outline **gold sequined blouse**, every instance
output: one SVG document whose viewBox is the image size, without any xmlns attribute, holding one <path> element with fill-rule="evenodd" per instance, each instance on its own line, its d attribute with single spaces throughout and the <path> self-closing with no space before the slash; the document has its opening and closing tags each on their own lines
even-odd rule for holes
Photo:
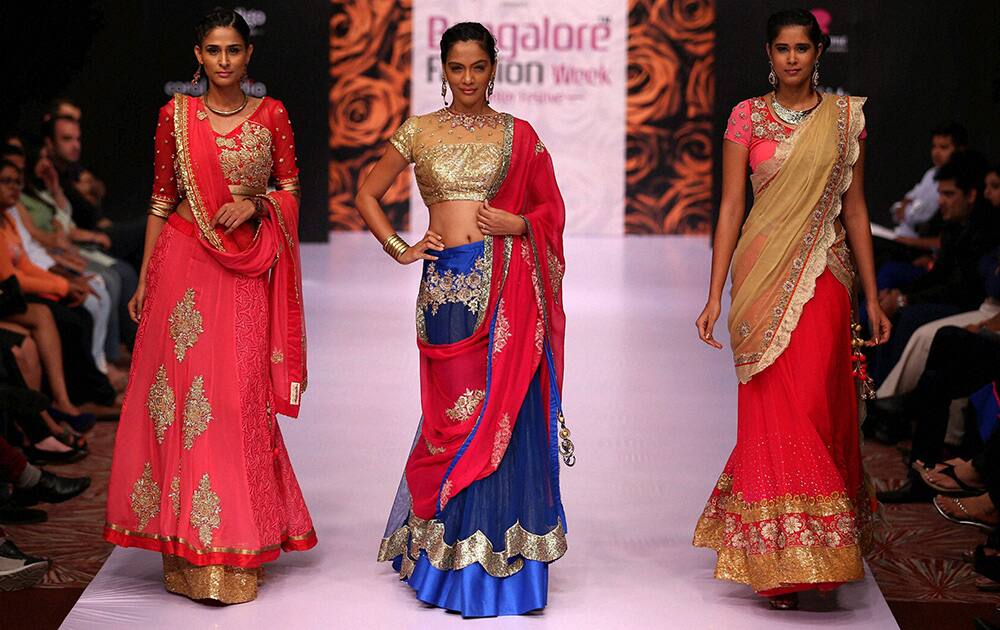
<svg viewBox="0 0 1000 630">
<path fill-rule="evenodd" d="M 415 177 L 423 200 L 428 207 L 444 201 L 462 200 L 483 201 L 494 197 L 505 177 L 513 134 L 513 117 L 507 113 L 490 116 L 464 117 L 443 109 L 432 113 L 408 118 L 388 141 L 408 161 L 414 164 Z"/>
</svg>

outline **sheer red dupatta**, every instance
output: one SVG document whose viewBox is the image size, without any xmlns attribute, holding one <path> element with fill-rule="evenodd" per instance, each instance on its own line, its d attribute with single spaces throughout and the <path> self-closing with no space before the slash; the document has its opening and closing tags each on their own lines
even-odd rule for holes
<svg viewBox="0 0 1000 630">
<path fill-rule="evenodd" d="M 421 361 L 422 435 L 407 461 L 406 476 L 415 516 L 430 520 L 461 490 L 493 473 L 502 461 L 531 380 L 541 365 L 542 389 L 549 414 L 549 436 L 557 493 L 558 457 L 556 418 L 560 408 L 565 322 L 561 292 L 564 263 L 562 240 L 564 205 L 554 177 L 551 158 L 528 123 L 513 118 L 508 124 L 506 143 L 510 150 L 505 179 L 490 203 L 525 217 L 530 227 L 523 237 L 490 237 L 483 248 L 493 261 L 489 301 L 483 322 L 470 337 L 456 343 L 435 345 L 418 340 Z"/>
<path fill-rule="evenodd" d="M 267 193 L 270 215 L 261 220 L 258 229 L 246 223 L 227 235 L 224 229 L 212 225 L 213 216 L 221 206 L 233 200 L 219 161 L 215 135 L 208 121 L 197 118 L 201 105 L 197 100 L 179 94 L 174 97 L 175 136 L 179 173 L 198 228 L 199 241 L 224 268 L 235 274 L 258 276 L 270 272 L 268 297 L 271 385 L 276 412 L 297 418 L 302 393 L 306 385 L 306 346 L 298 236 L 298 198 L 286 190 Z M 233 299 L 232 296 L 218 296 L 217 299 Z"/>
</svg>

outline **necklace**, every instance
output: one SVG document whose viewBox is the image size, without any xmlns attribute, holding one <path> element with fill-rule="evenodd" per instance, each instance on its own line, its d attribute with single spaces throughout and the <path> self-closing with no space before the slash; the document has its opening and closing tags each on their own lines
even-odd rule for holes
<svg viewBox="0 0 1000 630">
<path fill-rule="evenodd" d="M 495 128 L 501 125 L 503 114 L 485 114 L 481 113 L 477 114 L 461 112 L 455 112 L 449 107 L 441 110 L 438 119 L 438 123 L 449 123 L 452 128 L 461 127 L 472 133 L 478 129 L 482 129 L 486 127 Z"/>
<path fill-rule="evenodd" d="M 234 115 L 242 111 L 248 105 L 248 96 L 244 91 L 243 96 L 243 101 L 237 108 L 230 110 L 221 110 L 213 108 L 207 101 L 207 94 L 201 99 L 206 108 L 216 115 L 226 117 Z"/>
<path fill-rule="evenodd" d="M 822 96 L 817 92 L 817 103 L 811 107 L 805 110 L 791 110 L 781 105 L 776 96 L 776 94 L 772 94 L 772 103 L 775 114 L 783 121 L 791 125 L 798 125 L 813 111 L 818 107 L 822 100 Z"/>
</svg>

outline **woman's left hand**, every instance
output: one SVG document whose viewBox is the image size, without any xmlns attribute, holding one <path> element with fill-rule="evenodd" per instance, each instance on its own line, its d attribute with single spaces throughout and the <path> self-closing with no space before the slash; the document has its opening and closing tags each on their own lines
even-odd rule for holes
<svg viewBox="0 0 1000 630">
<path fill-rule="evenodd" d="M 485 236 L 491 236 L 522 235 L 526 228 L 524 221 L 520 216 L 501 209 L 492 207 L 488 201 L 484 201 L 478 212 L 477 223 L 479 228 Z"/>
<path fill-rule="evenodd" d="M 254 203 L 248 199 L 231 202 L 222 205 L 215 216 L 215 225 L 226 227 L 226 234 L 230 233 L 255 215 L 256 211 L 256 207 Z"/>
<path fill-rule="evenodd" d="M 869 325 L 873 335 L 872 339 L 864 343 L 867 346 L 885 345 L 890 340 L 892 325 L 890 319 L 883 310 L 879 304 L 869 301 L 867 308 L 869 319 Z"/>
</svg>

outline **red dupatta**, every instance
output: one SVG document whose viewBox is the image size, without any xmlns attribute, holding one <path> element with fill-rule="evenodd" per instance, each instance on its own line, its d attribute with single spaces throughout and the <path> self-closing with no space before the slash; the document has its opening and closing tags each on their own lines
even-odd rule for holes
<svg viewBox="0 0 1000 630">
<path fill-rule="evenodd" d="M 493 474 L 503 459 L 530 382 L 541 365 L 542 390 L 549 419 L 549 443 L 554 476 L 558 478 L 557 418 L 560 412 L 565 324 L 561 288 L 565 266 L 563 250 L 564 203 L 555 180 L 551 157 L 528 122 L 513 118 L 505 138 L 506 176 L 491 204 L 522 216 L 529 226 L 526 235 L 515 237 L 488 237 L 484 250 L 492 259 L 492 274 L 487 316 L 471 336 L 456 343 L 434 345 L 418 340 L 421 364 L 422 434 L 407 463 L 406 476 L 416 517 L 431 519 L 456 495 L 475 481 Z"/>
<path fill-rule="evenodd" d="M 233 200 L 219 160 L 215 133 L 206 117 L 197 115 L 203 111 L 199 100 L 178 94 L 174 98 L 175 137 L 179 172 L 199 233 L 199 241 L 224 268 L 235 274 L 258 276 L 270 272 L 268 298 L 270 351 L 270 379 L 276 412 L 297 418 L 302 393 L 306 386 L 306 343 L 298 239 L 298 199 L 286 190 L 267 193 L 270 216 L 262 219 L 256 233 L 251 225 L 245 223 L 228 235 L 222 227 L 213 226 L 213 219 L 219 207 Z"/>
</svg>

